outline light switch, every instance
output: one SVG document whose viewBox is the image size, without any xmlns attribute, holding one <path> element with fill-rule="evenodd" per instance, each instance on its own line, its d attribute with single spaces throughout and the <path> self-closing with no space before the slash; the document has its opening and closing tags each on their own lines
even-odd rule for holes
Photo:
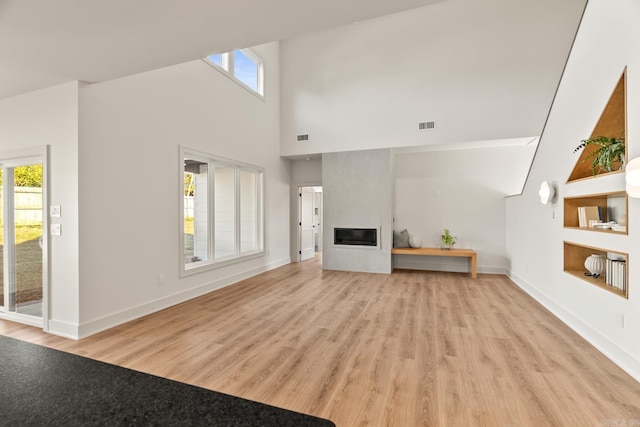
<svg viewBox="0 0 640 427">
<path fill-rule="evenodd" d="M 61 206 L 59 205 L 51 205 L 50 208 L 50 217 L 61 217 Z"/>
<path fill-rule="evenodd" d="M 61 234 L 61 224 L 50 224 L 50 234 L 53 236 L 60 236 Z"/>
</svg>

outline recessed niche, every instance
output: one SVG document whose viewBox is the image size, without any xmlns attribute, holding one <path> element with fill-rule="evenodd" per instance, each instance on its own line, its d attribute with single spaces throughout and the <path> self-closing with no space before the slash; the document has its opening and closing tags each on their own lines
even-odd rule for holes
<svg viewBox="0 0 640 427">
<path fill-rule="evenodd" d="M 617 295 L 628 299 L 628 287 L 629 283 L 628 270 L 628 254 L 574 243 L 564 242 L 564 271 L 569 274 L 579 278 L 591 284 Z M 585 260 L 592 255 L 601 255 L 607 260 L 605 269 L 602 274 L 596 277 L 589 275 L 585 265 Z"/>
<path fill-rule="evenodd" d="M 591 135 L 583 139 L 596 138 L 601 136 L 605 137 L 626 138 L 626 67 L 600 117 Z M 568 179 L 568 182 L 589 178 L 603 174 L 616 173 L 620 172 L 621 162 L 614 162 L 612 165 L 612 172 L 597 172 L 595 176 L 592 171 L 592 158 L 588 157 L 599 148 L 597 145 L 591 144 L 579 151 L 580 155 Z M 576 147 L 581 141 L 576 141 Z"/>
<path fill-rule="evenodd" d="M 590 231 L 620 234 L 628 234 L 628 198 L 626 192 L 622 191 L 618 192 L 595 194 L 564 198 L 564 227 L 581 229 Z M 602 227 L 590 227 L 587 221 L 580 222 L 580 212 L 581 208 L 594 208 L 600 213 L 598 220 L 603 223 L 611 221 L 616 221 L 615 225 L 606 225 L 606 228 Z"/>
</svg>

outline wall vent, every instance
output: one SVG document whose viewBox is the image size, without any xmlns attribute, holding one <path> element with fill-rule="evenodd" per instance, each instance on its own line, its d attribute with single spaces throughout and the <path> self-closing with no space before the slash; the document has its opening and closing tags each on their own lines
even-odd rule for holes
<svg viewBox="0 0 640 427">
<path fill-rule="evenodd" d="M 309 135 L 307 134 L 299 134 L 301 135 L 297 135 L 297 140 L 298 142 L 303 141 L 308 141 L 309 139 Z"/>
<path fill-rule="evenodd" d="M 426 122 L 420 122 L 419 125 L 419 130 L 430 130 L 435 129 L 435 121 L 428 121 Z"/>
</svg>

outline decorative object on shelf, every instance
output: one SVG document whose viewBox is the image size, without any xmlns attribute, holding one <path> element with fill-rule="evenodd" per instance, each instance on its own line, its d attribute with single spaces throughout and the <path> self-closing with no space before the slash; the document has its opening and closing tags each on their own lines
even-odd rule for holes
<svg viewBox="0 0 640 427">
<path fill-rule="evenodd" d="M 595 278 L 597 278 L 605 273 L 606 267 L 606 259 L 604 255 L 593 254 L 586 258 L 584 265 L 586 269 L 587 269 L 589 273 L 585 273 L 585 275 L 589 275 Z"/>
<path fill-rule="evenodd" d="M 417 236 L 411 236 L 409 239 L 409 246 L 412 248 L 417 248 L 421 247 L 421 241 L 419 237 Z"/>
<path fill-rule="evenodd" d="M 615 225 L 617 225 L 615 221 L 610 221 L 608 222 L 595 222 L 590 224 L 588 228 L 603 229 L 610 229 Z"/>
<path fill-rule="evenodd" d="M 640 198 L 640 156 L 630 161 L 626 167 L 625 171 L 626 189 L 627 194 L 631 197 L 636 198 Z"/>
<path fill-rule="evenodd" d="M 625 147 L 625 138 L 599 136 L 593 138 L 582 140 L 580 144 L 574 149 L 574 153 L 592 144 L 599 146 L 596 150 L 589 154 L 583 160 L 592 159 L 592 174 L 595 175 L 612 171 L 612 165 L 615 161 L 621 163 L 620 169 L 624 166 Z"/>
<path fill-rule="evenodd" d="M 540 186 L 538 194 L 539 194 L 540 198 L 542 204 L 555 203 L 556 199 L 557 191 L 556 185 L 548 181 L 543 181 Z"/>
<path fill-rule="evenodd" d="M 618 218 L 618 224 L 621 226 L 626 226 L 627 224 L 627 216 L 625 213 Z"/>
<path fill-rule="evenodd" d="M 444 230 L 444 234 L 441 235 L 441 249 L 450 250 L 456 243 L 456 241 L 457 237 L 451 235 L 449 229 L 445 228 Z"/>
<path fill-rule="evenodd" d="M 399 232 L 394 230 L 393 233 L 393 247 L 400 248 L 406 248 L 410 247 L 409 242 L 410 237 L 408 232 L 405 228 L 404 230 L 400 231 Z"/>
</svg>

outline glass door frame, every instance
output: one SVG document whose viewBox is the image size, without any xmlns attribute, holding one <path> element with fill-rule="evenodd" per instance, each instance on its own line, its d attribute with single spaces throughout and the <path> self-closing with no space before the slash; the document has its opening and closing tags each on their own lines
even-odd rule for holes
<svg viewBox="0 0 640 427">
<path fill-rule="evenodd" d="M 49 199 L 49 146 L 42 146 L 5 153 L 0 153 L 0 168 L 22 166 L 32 164 L 42 164 L 42 267 L 42 319 L 36 317 L 9 311 L 5 303 L 7 296 L 0 310 L 0 318 L 43 328 L 47 332 L 49 328 L 49 260 L 49 217 L 48 213 Z M 14 270 L 14 266 L 9 265 L 14 257 L 8 257 L 9 247 L 3 241 L 3 272 Z M 8 214 L 13 219 L 13 204 L 10 200 L 11 209 L 3 209 L 3 223 L 6 231 L 8 227 L 6 219 Z M 8 195 L 13 195 L 13 190 L 8 188 L 3 175 L 3 199 L 6 200 Z M 8 287 L 5 273 L 4 294 L 8 294 Z M 12 220 L 10 225 L 14 225 Z"/>
</svg>

